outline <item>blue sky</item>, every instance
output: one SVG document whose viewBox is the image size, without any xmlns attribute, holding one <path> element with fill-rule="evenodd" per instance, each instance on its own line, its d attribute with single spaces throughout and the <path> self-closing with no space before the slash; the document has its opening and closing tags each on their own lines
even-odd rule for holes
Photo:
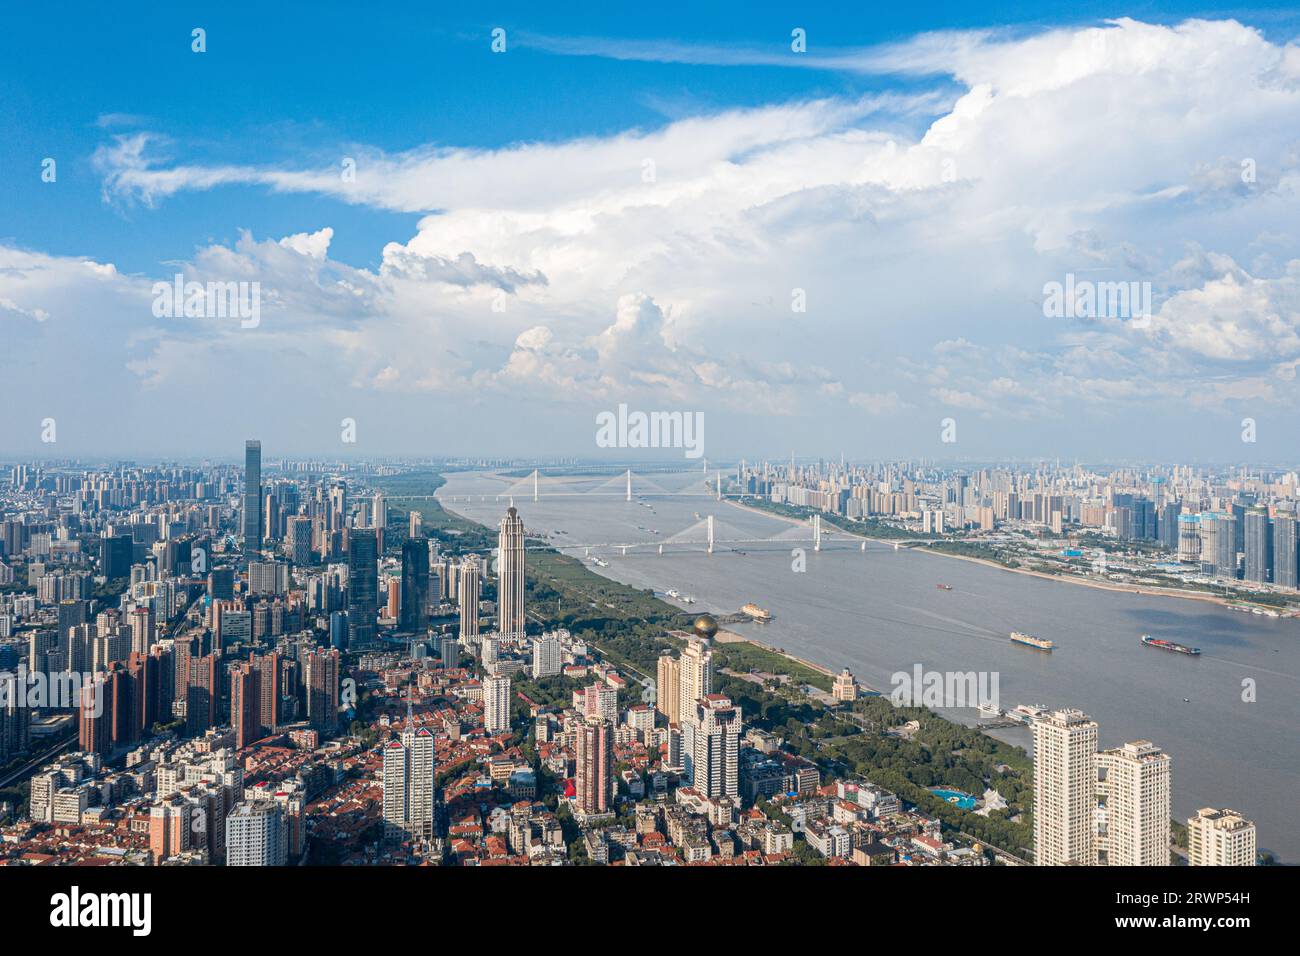
<svg viewBox="0 0 1300 956">
<path fill-rule="evenodd" d="M 866 16 L 845 14 L 845 4 L 746 4 L 742 15 L 722 4 L 656 3 L 651 16 L 634 17 L 605 3 L 566 4 L 564 10 L 539 10 L 536 4 L 496 4 L 485 10 L 438 9 L 435 5 L 382 4 L 366 10 L 354 2 L 135 5 L 122 10 L 89 4 L 73 17 L 56 5 L 30 5 L 0 36 L 1 163 L 8 169 L 36 168 L 47 155 L 60 159 L 60 189 L 50 191 L 32 176 L 10 178 L 0 235 L 53 253 L 96 256 L 110 249 L 122 269 L 147 270 L 211 240 L 233 241 L 240 228 L 265 236 L 296 232 L 325 217 L 337 226 L 333 255 L 356 266 L 375 266 L 381 242 L 417 218 L 337 204 L 325 215 L 319 197 L 266 197 L 257 190 L 230 190 L 177 198 L 162 215 L 104 204 L 91 156 L 110 131 L 147 126 L 173 138 L 176 154 L 255 163 L 287 157 L 332 162 L 348 144 L 362 143 L 395 152 L 431 143 L 492 148 L 515 142 L 606 135 L 632 127 L 653 128 L 682 115 L 788 99 L 848 95 L 915 84 L 912 80 L 827 71 L 643 62 L 555 55 L 540 49 L 535 37 L 681 41 L 785 52 L 793 25 L 808 29 L 811 48 L 855 48 L 902 40 L 925 31 L 987 28 L 1032 31 L 1047 25 L 1094 24 L 1119 13 L 1156 23 L 1210 13 L 1200 4 L 1034 3 L 881 5 Z M 1259 4 L 1240 11 L 1257 27 L 1289 37 L 1300 13 L 1287 4 Z M 489 32 L 497 26 L 507 29 L 510 56 L 492 56 Z M 198 57 L 189 50 L 193 26 L 208 30 L 208 52 Z M 376 109 L 379 91 L 397 87 L 404 92 Z"/>
<path fill-rule="evenodd" d="M 77 422 L 96 387 L 132 412 L 161 415 L 187 387 L 242 391 L 245 406 L 192 409 L 168 430 L 124 425 L 124 452 L 192 452 L 248 432 L 267 405 L 286 409 L 270 427 L 286 445 L 327 448 L 337 427 L 295 428 L 295 401 L 370 417 L 374 451 L 544 452 L 537 425 L 555 426 L 554 451 L 590 453 L 592 415 L 623 400 L 711 413 L 718 455 L 773 452 L 808 437 L 864 455 L 958 452 L 915 437 L 955 408 L 970 417 L 970 454 L 1140 453 L 1146 439 L 1112 428 L 1125 394 L 1150 374 L 1172 439 L 1163 453 L 1228 454 L 1183 422 L 1189 400 L 1227 427 L 1255 405 L 1263 418 L 1288 401 L 1291 363 L 1292 154 L 1276 123 L 1291 115 L 1297 13 L 1281 5 L 1222 10 L 1167 4 L 914 5 L 865 11 L 846 5 L 754 5 L 743 11 L 659 3 L 636 14 L 593 3 L 553 12 L 518 3 L 465 11 L 319 4 L 163 4 L 146 10 L 27 8 L 0 33 L 0 189 L 0 277 L 0 327 L 28 392 L 59 392 L 68 452 L 110 452 L 102 431 Z M 1021 195 L 986 168 L 1001 135 L 1024 157 L 1035 152 L 1033 110 L 1079 110 L 1057 137 L 1143 96 L 1172 123 L 1203 110 L 1208 122 L 1158 166 L 1108 184 L 1106 168 L 1073 169 L 1078 149 L 1044 150 L 1044 177 Z M 80 331 L 68 311 L 106 314 L 178 270 L 214 279 L 231 263 L 282 294 L 254 346 L 220 328 L 152 325 L 132 311 Z M 1043 281 L 1094 268 L 1153 284 L 1165 319 L 1136 344 L 1129 330 L 1031 325 Z M 1182 102 L 1166 92 L 1213 65 L 1260 104 L 1236 119 L 1191 88 Z M 1085 72 L 1038 84 L 1061 56 L 1042 47 L 1106 31 L 1114 40 Z M 1226 292 L 1281 318 L 1212 342 L 1229 306 L 1197 311 Z M 642 152 L 681 193 L 668 201 L 610 198 L 635 184 Z M 425 403 L 465 426 L 403 430 L 382 416 L 396 402 Z M 322 183 L 347 155 L 388 177 L 356 194 Z M 1223 185 L 1224 170 L 1259 153 L 1266 189 L 1244 196 Z M 983 195 L 953 229 L 940 196 L 952 179 Z M 1063 442 L 1064 405 L 1050 401 L 1037 419 L 1025 409 L 1073 390 L 1089 421 Z M 116 278 L 89 291 L 64 271 L 82 260 L 113 267 Z M 818 310 L 764 318 L 803 281 Z M 859 146 L 872 171 L 862 176 L 823 158 Z M 949 141 L 958 173 L 943 176 L 923 153 Z M 577 218 L 590 223 L 563 256 L 546 247 Z M 10 447 L 33 451 L 30 422 L 0 432 Z M 731 200 L 717 199 L 718 230 L 690 213 L 735 188 Z M 487 316 L 474 312 L 505 287 L 512 307 Z M 789 51 L 791 28 L 807 30 L 809 52 L 802 61 Z M 1145 347 L 1146 359 L 1103 376 L 1107 363 Z M 205 349 L 223 375 L 194 384 Z M 207 30 L 207 53 L 190 52 L 190 29 Z M 1106 149 L 1110 119 L 1081 141 Z M 965 108 L 997 131 L 962 130 Z M 780 256 L 783 263 L 745 271 L 748 256 Z M 1023 222 L 991 224 L 1008 205 L 1023 209 Z M 280 249 L 295 249 L 309 271 L 292 273 Z M 507 53 L 490 52 L 492 28 L 507 30 Z M 1169 30 L 1194 16 L 1228 26 Z M 57 182 L 40 181 L 44 157 L 57 159 Z M 338 361 L 323 386 L 321 342 Z M 40 399 L 23 399 L 22 416 L 43 419 Z M 536 418 L 512 434 L 521 400 Z M 844 281 L 858 270 L 880 273 L 862 287 Z M 1190 375 L 1202 384 L 1194 396 L 1172 386 Z M 937 284 L 965 290 L 933 305 Z M 1230 59 L 1243 42 L 1259 45 L 1252 58 Z M 603 178 L 630 157 L 627 181 Z M 357 295 L 357 310 L 337 301 L 339 287 Z M 243 347 L 278 356 L 263 368 Z M 70 337 L 86 347 L 52 355 Z M 416 363 L 428 335 L 441 343 Z M 408 286 L 414 260 L 425 287 Z M 984 248 L 988 262 L 953 250 Z M 890 314 L 863 315 L 864 301 Z"/>
</svg>

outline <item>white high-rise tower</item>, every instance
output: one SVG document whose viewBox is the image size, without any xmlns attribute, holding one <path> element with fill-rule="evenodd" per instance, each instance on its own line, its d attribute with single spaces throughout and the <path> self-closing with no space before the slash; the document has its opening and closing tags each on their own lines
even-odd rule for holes
<svg viewBox="0 0 1300 956">
<path fill-rule="evenodd" d="M 1239 812 L 1229 809 L 1201 808 L 1188 822 L 1188 863 L 1192 866 L 1256 866 L 1256 825 L 1243 817 Z"/>
<path fill-rule="evenodd" d="M 1038 865 L 1087 865 L 1093 861 L 1095 759 L 1099 725 L 1079 710 L 1067 709 L 1053 712 L 1034 723 L 1034 769 L 1035 773 L 1034 818 L 1035 860 Z"/>
<path fill-rule="evenodd" d="M 1096 754 L 1096 808 L 1093 859 L 1097 865 L 1128 866 L 1170 866 L 1170 757 L 1149 741 L 1138 741 Z"/>
<path fill-rule="evenodd" d="M 480 585 L 479 580 L 480 573 L 477 558 L 473 555 L 467 555 L 460 564 L 457 594 L 459 606 L 459 637 L 462 644 L 470 648 L 477 643 L 479 634 L 479 619 L 478 614 Z"/>
<path fill-rule="evenodd" d="M 525 635 L 525 616 L 524 605 L 525 571 L 524 525 L 513 504 L 501 522 L 499 536 L 498 560 L 499 619 L 498 630 L 503 638 L 521 640 Z"/>
<path fill-rule="evenodd" d="M 482 688 L 484 711 L 484 725 L 488 735 L 495 735 L 509 731 L 510 726 L 510 689 L 511 681 L 509 676 L 490 676 L 483 679 Z"/>
</svg>

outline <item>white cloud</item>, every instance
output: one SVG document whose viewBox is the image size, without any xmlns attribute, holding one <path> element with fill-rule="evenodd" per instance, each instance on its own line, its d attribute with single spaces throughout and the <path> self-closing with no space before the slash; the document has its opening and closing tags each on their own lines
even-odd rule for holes
<svg viewBox="0 0 1300 956">
<path fill-rule="evenodd" d="M 250 186 L 425 214 L 413 235 L 393 236 L 374 271 L 331 260 L 332 228 L 200 249 L 183 268 L 199 280 L 257 278 L 264 288 L 264 319 L 256 335 L 194 323 L 149 326 L 132 338 L 131 368 L 156 389 L 216 375 L 200 358 L 212 346 L 246 359 L 219 370 L 234 383 L 263 373 L 268 349 L 289 381 L 327 376 L 352 388 L 481 401 L 527 396 L 536 411 L 638 391 L 651 400 L 758 416 L 787 415 L 851 428 L 865 413 L 898 441 L 952 407 L 1049 427 L 1070 413 L 1115 414 L 1125 401 L 1164 402 L 1173 416 L 1191 400 L 1211 409 L 1244 401 L 1295 402 L 1294 363 L 1300 356 L 1294 225 L 1300 206 L 1300 55 L 1235 22 L 1193 20 L 1171 27 L 1120 20 L 1102 27 L 1051 30 L 1030 36 L 998 32 L 931 34 L 889 47 L 826 53 L 799 66 L 938 77 L 928 91 L 778 104 L 691 117 L 655 129 L 489 150 L 432 145 L 396 155 L 358 149 L 355 180 L 331 168 L 254 167 L 177 161 L 180 145 L 140 131 L 112 137 L 96 156 L 107 198 L 167 210 L 166 199 L 183 191 Z M 1158 304 L 1151 326 L 1043 319 L 1041 289 L 1069 273 L 1099 281 L 1150 281 Z M 62 288 L 0 270 L 0 297 L 60 322 Z M 594 41 L 550 47 L 564 53 L 751 63 L 750 55 L 660 47 L 617 51 Z M 93 263 L 49 259 L 43 273 L 84 292 Z M 129 299 L 149 280 L 113 274 L 97 288 Z M 800 289 L 808 310 L 790 308 Z M 1257 176 L 1240 176 L 1248 158 Z"/>
</svg>

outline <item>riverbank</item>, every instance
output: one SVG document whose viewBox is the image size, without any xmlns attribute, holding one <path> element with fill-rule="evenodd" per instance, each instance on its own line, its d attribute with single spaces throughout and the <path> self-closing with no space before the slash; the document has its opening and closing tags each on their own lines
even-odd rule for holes
<svg viewBox="0 0 1300 956">
<path fill-rule="evenodd" d="M 1246 598 L 1213 594 L 1207 592 L 1168 587 L 1086 579 L 1075 576 L 1055 574 L 1026 568 L 1012 568 L 993 560 L 966 555 L 959 555 L 923 546 L 908 548 L 911 552 L 975 563 L 1006 572 L 1109 591 L 1171 597 L 1199 601 L 1229 608 L 1245 605 L 1258 606 L 1265 610 L 1278 610 L 1264 605 L 1255 605 Z M 731 506 L 799 526 L 807 524 L 802 520 L 736 501 L 727 501 Z M 857 540 L 885 544 L 896 544 L 891 539 L 874 537 L 849 530 L 839 525 L 833 525 L 834 531 Z"/>
<path fill-rule="evenodd" d="M 722 645 L 746 644 L 757 651 L 784 660 L 795 667 L 819 676 L 828 682 L 834 679 L 836 672 L 829 668 L 812 661 L 790 653 L 781 648 L 768 644 L 753 637 L 720 627 L 714 639 L 716 643 Z M 859 687 L 869 693 L 878 693 L 874 689 L 858 680 Z M 797 671 L 791 676 L 800 676 Z"/>
</svg>

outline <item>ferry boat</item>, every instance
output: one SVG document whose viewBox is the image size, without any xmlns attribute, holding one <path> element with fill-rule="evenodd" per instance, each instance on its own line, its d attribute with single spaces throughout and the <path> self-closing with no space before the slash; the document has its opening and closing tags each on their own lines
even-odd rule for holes
<svg viewBox="0 0 1300 956">
<path fill-rule="evenodd" d="M 670 588 L 665 592 L 668 597 L 675 599 L 680 598 L 680 592 L 674 588 Z"/>
<path fill-rule="evenodd" d="M 764 623 L 771 621 L 773 616 L 771 612 L 753 603 L 747 603 L 739 610 L 757 622 Z"/>
<path fill-rule="evenodd" d="M 952 585 L 941 583 L 936 584 L 936 588 L 947 591 L 953 590 Z"/>
<path fill-rule="evenodd" d="M 1154 638 L 1149 635 L 1141 635 L 1141 643 L 1146 646 L 1193 656 L 1200 655 L 1201 650 L 1174 642 Z"/>
<path fill-rule="evenodd" d="M 1050 652 L 1054 649 L 1054 642 L 1050 640 L 1041 638 L 1016 631 L 1010 633 L 1010 639 L 1012 642 L 1022 644 L 1033 648 Z"/>
<path fill-rule="evenodd" d="M 988 702 L 984 702 L 979 705 L 977 709 L 979 716 L 983 718 L 995 719 L 1001 717 L 1003 712 L 996 706 Z"/>
<path fill-rule="evenodd" d="M 1005 713 L 1007 718 L 1026 725 L 1031 725 L 1048 714 L 1047 708 L 1041 704 L 1020 704 Z"/>
</svg>

